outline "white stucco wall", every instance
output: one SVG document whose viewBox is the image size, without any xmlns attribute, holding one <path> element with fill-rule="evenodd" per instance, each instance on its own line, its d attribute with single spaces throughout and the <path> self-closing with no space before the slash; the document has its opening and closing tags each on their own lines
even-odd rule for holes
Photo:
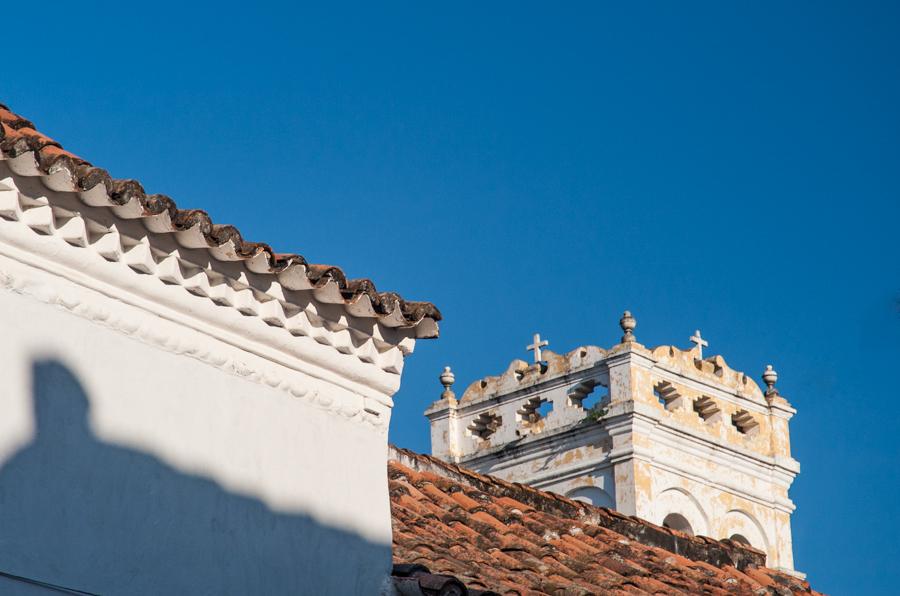
<svg viewBox="0 0 900 596">
<path fill-rule="evenodd" d="M 390 517 L 385 468 L 389 409 L 384 408 L 376 425 L 340 405 L 362 401 L 349 391 L 214 339 L 0 254 L 0 361 L 3 370 L 0 414 L 0 571 L 93 593 L 212 594 L 375 594 L 390 566 Z M 131 337 L 121 329 L 134 321 Z"/>
</svg>

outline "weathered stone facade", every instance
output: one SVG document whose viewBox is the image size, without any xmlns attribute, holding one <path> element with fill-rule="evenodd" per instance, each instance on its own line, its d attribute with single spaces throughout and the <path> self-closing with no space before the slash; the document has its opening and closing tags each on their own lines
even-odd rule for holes
<svg viewBox="0 0 900 596">
<path fill-rule="evenodd" d="M 431 424 L 433 455 L 511 481 L 521 482 L 700 535 L 744 541 L 767 553 L 769 567 L 793 571 L 790 519 L 794 506 L 787 492 L 800 467 L 790 454 L 788 422 L 795 411 L 773 386 L 777 375 L 769 368 L 764 375 L 768 388 L 765 392 L 747 375 L 729 368 L 721 356 L 702 357 L 702 339 L 697 335 L 694 348 L 686 351 L 669 345 L 650 349 L 634 340 L 634 319 L 627 315 L 622 321 L 625 337 L 609 350 L 586 345 L 561 356 L 546 350 L 538 363 L 514 360 L 504 374 L 473 382 L 458 400 L 450 389 L 454 377 L 448 369 L 440 376 L 446 391 L 426 412 Z"/>
</svg>

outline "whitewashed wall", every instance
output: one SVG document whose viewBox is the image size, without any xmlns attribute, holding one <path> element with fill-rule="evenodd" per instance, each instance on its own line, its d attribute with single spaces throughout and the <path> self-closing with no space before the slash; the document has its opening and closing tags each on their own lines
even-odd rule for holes
<svg viewBox="0 0 900 596">
<path fill-rule="evenodd" d="M 92 593 L 115 594 L 375 594 L 390 569 L 390 518 L 385 467 L 389 408 L 384 406 L 377 417 L 359 415 L 359 408 L 342 410 L 342 403 L 362 403 L 350 391 L 204 335 L 176 321 L 157 316 L 7 256 L 0 250 L 0 361 L 3 378 L 0 407 L 0 571 Z"/>
</svg>

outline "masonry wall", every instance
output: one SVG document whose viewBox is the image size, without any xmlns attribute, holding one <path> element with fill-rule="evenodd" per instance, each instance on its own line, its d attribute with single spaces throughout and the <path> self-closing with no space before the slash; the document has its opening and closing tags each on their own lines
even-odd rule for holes
<svg viewBox="0 0 900 596">
<path fill-rule="evenodd" d="M 705 361 L 699 374 L 683 363 L 691 354 L 673 351 L 663 360 L 673 371 L 660 367 L 630 366 L 630 384 L 636 419 L 632 432 L 636 461 L 634 512 L 638 516 L 662 525 L 669 514 L 679 514 L 689 521 L 693 533 L 721 539 L 739 535 L 753 546 L 767 553 L 769 567 L 793 569 L 790 514 L 794 506 L 787 496 L 789 483 L 773 464 L 779 464 L 778 456 L 788 456 L 787 423 L 774 416 L 757 391 L 743 390 L 744 385 L 756 389 L 749 381 L 732 382 L 729 388 L 738 389 L 737 393 L 717 391 L 714 385 L 697 385 L 714 365 L 725 371 L 724 360 Z M 739 411 L 751 416 L 755 426 L 745 434 L 739 431 L 731 419 Z M 676 397 L 664 405 L 654 392 L 663 378 L 668 378 L 669 389 Z M 702 399 L 708 399 L 717 413 L 705 418 L 696 411 L 695 404 Z M 663 347 L 653 352 L 657 357 L 667 352 Z M 689 370 L 694 376 L 683 375 Z"/>
<path fill-rule="evenodd" d="M 437 456 L 507 480 L 525 483 L 672 527 L 719 539 L 736 537 L 768 553 L 768 565 L 790 571 L 793 567 L 790 516 L 794 508 L 787 491 L 800 466 L 790 456 L 788 421 L 795 411 L 778 393 L 765 395 L 748 375 L 731 369 L 720 355 L 701 360 L 697 351 L 664 346 L 650 350 L 634 342 L 624 342 L 607 351 L 594 347 L 580 347 L 562 356 L 545 350 L 546 363 L 530 365 L 516 359 L 503 374 L 474 381 L 457 401 L 452 392 L 425 411 L 432 424 L 432 449 Z M 535 407 L 552 403 L 551 411 L 534 417 Z"/>
<path fill-rule="evenodd" d="M 327 594 L 376 593 L 390 568 L 390 517 L 385 468 L 389 409 L 385 408 L 376 426 L 339 406 L 360 399 L 347 390 L 185 328 L 178 322 L 151 314 L 0 254 L 0 361 L 3 370 L 0 409 L 0 571 L 90 593 Z"/>
<path fill-rule="evenodd" d="M 483 474 L 489 474 L 508 481 L 528 484 L 540 489 L 553 491 L 594 505 L 612 508 L 616 508 L 614 470 L 608 456 L 612 443 L 606 428 L 598 422 L 571 425 L 566 432 L 545 437 L 538 435 L 505 449 L 501 452 L 463 460 L 461 464 Z"/>
<path fill-rule="evenodd" d="M 789 569 L 793 568 L 789 514 L 774 509 L 770 503 L 751 499 L 721 488 L 723 484 L 744 479 L 737 475 L 728 476 L 725 472 L 713 472 L 709 477 L 699 481 L 678 473 L 647 464 L 651 487 L 647 494 L 648 502 L 644 503 L 638 515 L 661 526 L 667 515 L 674 513 L 682 514 L 690 524 L 695 534 L 721 539 L 739 535 L 746 539 L 752 546 L 766 552 L 768 567 Z M 708 462 L 693 462 L 697 468 L 716 468 Z"/>
</svg>

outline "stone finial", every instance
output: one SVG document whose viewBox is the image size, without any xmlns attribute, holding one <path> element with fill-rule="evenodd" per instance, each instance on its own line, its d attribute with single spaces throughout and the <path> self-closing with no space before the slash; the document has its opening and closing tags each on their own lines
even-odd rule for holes
<svg viewBox="0 0 900 596">
<path fill-rule="evenodd" d="M 777 390 L 775 387 L 778 378 L 778 374 L 774 369 L 772 365 L 767 365 L 762 377 L 763 380 L 767 386 L 766 395 L 777 394 Z"/>
<path fill-rule="evenodd" d="M 455 381 L 455 376 L 450 366 L 445 366 L 443 371 L 439 377 L 440 381 L 444 388 L 444 390 L 441 395 L 442 399 L 454 398 L 456 397 L 451 388 Z"/>
<path fill-rule="evenodd" d="M 637 341 L 633 332 L 637 325 L 636 320 L 628 310 L 625 310 L 619 322 L 620 326 L 624 332 L 621 342 L 632 342 Z"/>
</svg>

